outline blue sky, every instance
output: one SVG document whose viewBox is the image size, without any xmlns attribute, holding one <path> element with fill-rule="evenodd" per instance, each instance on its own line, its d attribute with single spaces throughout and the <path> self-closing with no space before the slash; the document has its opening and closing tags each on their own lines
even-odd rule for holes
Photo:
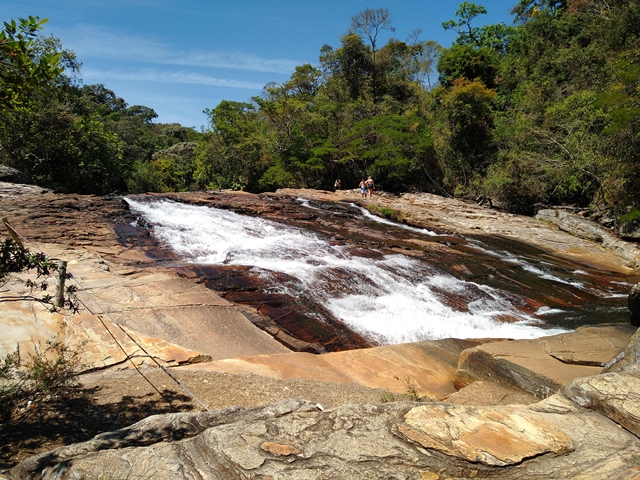
<svg viewBox="0 0 640 480">
<path fill-rule="evenodd" d="M 437 41 L 447 47 L 455 38 L 454 32 L 445 32 L 440 24 L 453 18 L 461 1 L 450 2 L 431 0 L 381 0 L 375 4 L 367 0 L 101 0 L 0 0 L 0 21 L 31 15 L 49 19 L 44 34 L 60 37 L 64 48 L 73 50 L 83 65 L 80 76 L 84 84 L 102 83 L 131 105 L 144 105 L 154 109 L 159 115 L 157 122 L 178 123 L 198 129 L 208 123 L 203 109 L 216 107 L 222 100 L 249 101 L 252 96 L 259 95 L 264 85 L 270 82 L 282 83 L 290 77 L 296 66 L 308 63 L 317 65 L 321 47 L 325 44 L 338 48 L 341 36 L 347 32 L 352 16 L 368 8 L 387 8 L 391 12 L 395 38 L 405 40 L 416 29 L 422 29 L 421 39 Z M 517 0 L 476 1 L 489 12 L 477 19 L 477 26 L 501 22 L 512 23 L 510 10 Z M 380 37 L 383 44 L 389 36 Z"/>
</svg>

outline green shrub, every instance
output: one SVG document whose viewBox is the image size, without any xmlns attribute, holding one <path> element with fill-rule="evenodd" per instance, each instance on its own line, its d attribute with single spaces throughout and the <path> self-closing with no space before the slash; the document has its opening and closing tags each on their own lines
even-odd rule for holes
<svg viewBox="0 0 640 480">
<path fill-rule="evenodd" d="M 637 220 L 640 216 L 640 211 L 639 209 L 635 209 L 621 216 L 620 216 L 619 220 L 622 222 L 631 222 Z"/>
<path fill-rule="evenodd" d="M 374 215 L 380 216 L 387 219 L 399 222 L 403 221 L 402 220 L 402 215 L 400 211 L 387 207 L 381 207 L 374 204 L 368 204 L 367 207 L 368 211 Z"/>
<path fill-rule="evenodd" d="M 52 275 L 58 272 L 58 266 L 43 253 L 32 253 L 22 245 L 11 239 L 6 239 L 0 246 L 0 286 L 8 281 L 10 274 L 15 273 L 35 271 L 36 275 L 36 281 L 29 279 L 24 283 L 30 290 L 27 298 L 36 300 L 48 305 L 53 313 L 60 308 L 68 309 L 74 313 L 78 311 L 79 306 L 76 295 L 77 288 L 73 285 L 68 285 L 61 299 L 55 299 L 51 294 L 45 294 L 40 297 L 36 296 L 37 291 L 46 291 L 49 286 L 46 280 Z M 72 278 L 71 273 L 66 272 L 66 279 Z"/>
<path fill-rule="evenodd" d="M 83 367 L 81 359 L 82 355 L 82 348 L 73 349 L 63 342 L 57 336 L 43 344 L 37 343 L 34 352 L 23 362 L 18 346 L 15 352 L 8 354 L 4 359 L 0 359 L 0 419 L 5 420 L 12 412 L 20 402 L 28 398 L 33 399 L 44 393 L 51 393 L 75 384 L 77 375 Z"/>
</svg>

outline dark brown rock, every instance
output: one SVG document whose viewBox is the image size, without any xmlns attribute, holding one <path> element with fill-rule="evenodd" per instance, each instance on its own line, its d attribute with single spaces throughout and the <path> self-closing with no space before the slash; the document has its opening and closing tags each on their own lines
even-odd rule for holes
<svg viewBox="0 0 640 480">
<path fill-rule="evenodd" d="M 628 307 L 631 313 L 630 316 L 630 324 L 635 327 L 640 327 L 640 284 L 635 284 L 632 288 L 628 296 Z"/>
</svg>

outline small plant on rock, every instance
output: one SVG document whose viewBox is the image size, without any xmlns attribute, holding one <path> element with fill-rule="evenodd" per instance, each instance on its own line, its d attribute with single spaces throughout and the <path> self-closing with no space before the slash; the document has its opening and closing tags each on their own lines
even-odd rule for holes
<svg viewBox="0 0 640 480">
<path fill-rule="evenodd" d="M 402 215 L 400 211 L 387 207 L 383 207 L 372 204 L 368 204 L 367 208 L 371 214 L 375 215 L 394 221 L 398 222 L 402 222 Z"/>
<path fill-rule="evenodd" d="M 33 353 L 28 355 L 27 359 L 23 360 L 18 346 L 15 352 L 8 354 L 4 359 L 0 359 L 0 420 L 4 420 L 11 415 L 14 410 L 22 404 L 29 405 L 36 401 L 43 395 L 56 393 L 62 389 L 75 384 L 77 375 L 83 367 L 81 359 L 82 355 L 82 348 L 73 349 L 57 336 L 43 344 L 37 343 Z"/>
<path fill-rule="evenodd" d="M 401 394 L 396 394 L 389 392 L 385 392 L 381 397 L 381 403 L 387 403 L 397 401 L 404 401 L 423 402 L 431 399 L 427 396 L 421 396 L 419 393 L 416 385 L 412 383 L 410 377 L 406 376 L 403 381 L 406 385 L 406 389 L 405 393 Z M 399 381 L 401 381 L 399 377 L 394 375 L 394 378 Z"/>
<path fill-rule="evenodd" d="M 28 272 L 35 271 L 35 281 L 27 278 L 25 285 L 30 290 L 26 298 L 37 300 L 48 305 L 52 312 L 58 311 L 59 308 L 67 309 L 74 313 L 78 311 L 79 306 L 76 294 L 77 288 L 73 285 L 68 285 L 62 297 L 58 300 L 51 294 L 44 294 L 40 297 L 36 296 L 38 291 L 43 292 L 47 290 L 49 286 L 47 281 L 53 274 L 58 272 L 58 266 L 43 253 L 33 253 L 19 243 L 11 239 L 6 239 L 0 246 L 0 285 L 6 284 L 12 273 Z M 72 278 L 71 273 L 66 273 L 66 278 Z"/>
</svg>

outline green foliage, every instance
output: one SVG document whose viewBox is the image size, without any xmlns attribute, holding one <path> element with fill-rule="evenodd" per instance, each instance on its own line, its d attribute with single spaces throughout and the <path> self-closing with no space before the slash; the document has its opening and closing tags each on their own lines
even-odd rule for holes
<svg viewBox="0 0 640 480">
<path fill-rule="evenodd" d="M 6 132 L 4 147 L 11 155 L 5 163 L 22 171 L 29 176 L 38 184 L 66 192 L 107 194 L 111 192 L 124 190 L 124 179 L 127 173 L 124 164 L 122 141 L 112 132 L 108 131 L 104 123 L 94 116 L 83 117 L 60 111 L 56 104 L 34 108 L 23 107 L 15 110 L 6 117 L 7 123 L 0 128 Z M 11 135 L 19 130 L 23 135 Z"/>
<path fill-rule="evenodd" d="M 388 9 L 366 9 L 352 17 L 350 28 L 336 47 L 322 46 L 319 66 L 301 65 L 283 84 L 267 83 L 261 95 L 246 102 L 225 101 L 208 110 L 209 128 L 201 133 L 179 126 L 154 125 L 156 114 L 151 108 L 129 104 L 102 84 L 79 86 L 61 71 L 77 72 L 78 61 L 53 38 L 43 39 L 36 35 L 43 22 L 34 18 L 6 24 L 0 47 L 0 111 L 0 162 L 30 174 L 38 184 L 66 191 L 93 193 L 227 188 L 257 191 L 288 187 L 330 188 L 338 177 L 346 188 L 354 187 L 362 175 L 372 174 L 379 188 L 394 192 L 414 190 L 461 195 L 490 195 L 499 205 L 521 213 L 532 213 L 537 203 L 568 204 L 625 211 L 640 204 L 640 101 L 640 7 L 635 0 L 600 2 L 596 0 L 520 0 L 513 9 L 514 24 L 475 25 L 487 11 L 484 6 L 464 1 L 444 27 L 459 35 L 448 49 L 419 38 L 420 32 L 412 32 L 405 41 L 388 36 L 383 43 L 381 33 L 394 31 Z M 23 74 L 32 67 L 36 73 L 39 80 L 33 82 Z M 430 88 L 435 65 L 440 85 Z M 22 52 L 15 62 L 10 51 Z M 52 96 L 38 94 L 45 86 Z M 47 60 L 57 65 L 47 70 Z"/>
<path fill-rule="evenodd" d="M 442 110 L 434 135 L 442 171 L 446 173 L 443 180 L 444 186 L 460 195 L 470 193 L 468 189 L 483 177 L 494 156 L 493 123 L 496 94 L 495 90 L 489 89 L 479 80 L 469 81 L 463 78 L 457 80 L 450 89 L 439 92 Z"/>
<path fill-rule="evenodd" d="M 461 79 L 472 80 L 478 80 L 490 88 L 494 88 L 496 84 L 496 77 L 498 69 L 498 57 L 495 51 L 485 47 L 477 48 L 467 45 L 453 45 L 452 47 L 443 51 L 439 57 L 437 67 L 440 74 L 439 80 L 442 86 L 449 88 L 453 86 L 457 80 Z"/>
<path fill-rule="evenodd" d="M 38 32 L 48 20 L 30 16 L 26 18 L 4 22 L 4 27 L 0 32 L 0 106 L 5 108 L 15 106 L 23 103 L 28 95 L 44 91 L 50 87 L 52 81 L 62 73 L 63 69 L 60 65 L 61 55 L 54 52 L 39 51 L 35 48 Z"/>
<path fill-rule="evenodd" d="M 620 216 L 619 219 L 622 222 L 632 222 L 640 218 L 640 209 L 635 209 L 625 214 Z"/>
<path fill-rule="evenodd" d="M 53 262 L 42 253 L 34 254 L 20 244 L 11 239 L 5 239 L 0 248 L 0 281 L 7 281 L 8 277 L 11 273 L 18 273 L 24 271 L 28 271 L 35 270 L 37 278 L 49 276 L 53 270 L 58 270 Z"/>
<path fill-rule="evenodd" d="M 398 222 L 402 222 L 402 216 L 401 212 L 391 208 L 387 207 L 382 207 L 372 203 L 367 205 L 367 210 L 371 213 L 378 216 L 384 217 L 384 218 Z"/>
<path fill-rule="evenodd" d="M 75 295 L 76 289 L 73 285 L 67 285 L 62 299 L 57 299 L 49 294 L 45 294 L 41 297 L 36 296 L 36 292 L 45 292 L 49 286 L 48 281 L 53 274 L 58 272 L 58 265 L 43 253 L 34 254 L 20 244 L 11 239 L 5 239 L 0 246 L 0 285 L 5 284 L 9 280 L 11 273 L 30 272 L 35 272 L 35 280 L 27 279 L 25 283 L 30 292 L 26 298 L 37 300 L 50 307 L 52 312 L 58 311 L 59 308 L 69 309 L 75 313 L 78 309 L 78 303 Z M 66 272 L 66 278 L 72 278 L 71 273 Z"/>
</svg>

